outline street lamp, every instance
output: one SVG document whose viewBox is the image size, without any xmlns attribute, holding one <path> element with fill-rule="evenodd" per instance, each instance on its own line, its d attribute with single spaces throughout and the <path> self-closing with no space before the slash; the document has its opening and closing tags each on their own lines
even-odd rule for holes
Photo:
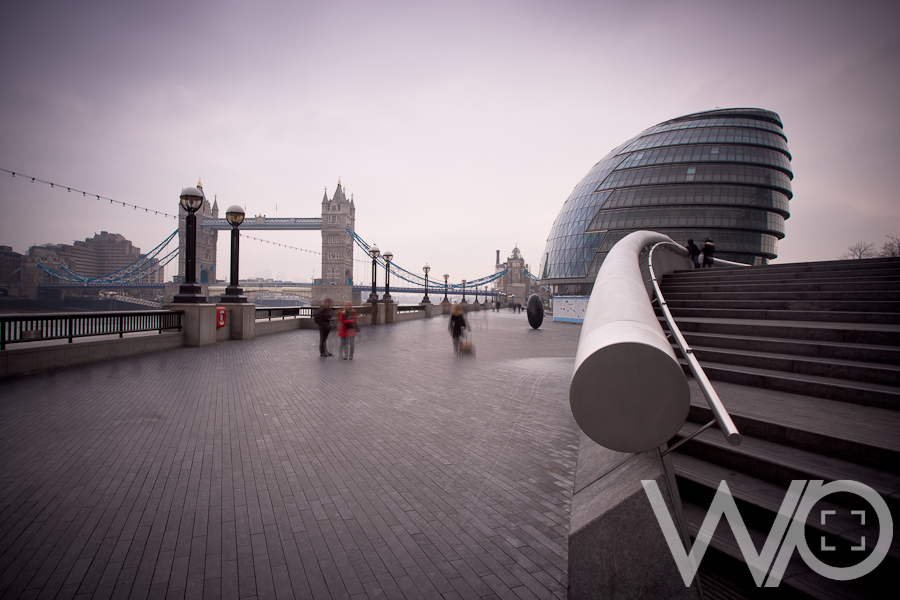
<svg viewBox="0 0 900 600">
<path fill-rule="evenodd" d="M 387 251 L 382 254 L 386 262 L 385 293 L 382 298 L 383 302 L 388 303 L 392 302 L 392 297 L 391 299 L 389 284 L 390 268 L 393 257 L 392 252 Z"/>
<path fill-rule="evenodd" d="M 245 215 L 244 209 L 238 205 L 231 205 L 226 212 L 226 220 L 232 226 L 231 237 L 231 260 L 230 283 L 221 299 L 222 302 L 231 303 L 243 303 L 247 302 L 247 298 L 243 295 L 243 291 L 239 286 L 239 227 L 243 222 Z"/>
<path fill-rule="evenodd" d="M 449 302 L 448 297 L 448 283 L 449 275 L 444 273 L 443 277 L 445 281 L 445 293 L 443 301 L 445 302 Z"/>
<path fill-rule="evenodd" d="M 179 289 L 179 293 L 174 296 L 173 301 L 177 303 L 207 303 L 207 298 L 202 295 L 200 286 L 196 285 L 196 218 L 194 214 L 201 206 L 203 201 L 203 193 L 195 187 L 188 187 L 183 189 L 180 198 L 181 207 L 188 212 L 186 219 L 185 264 L 184 280 Z"/>
<path fill-rule="evenodd" d="M 466 281 L 464 278 L 462 281 L 462 297 L 461 302 L 465 302 L 465 287 Z"/>
<path fill-rule="evenodd" d="M 475 302 L 477 305 L 478 301 L 478 286 L 476 283 L 475 290 Z"/>
<path fill-rule="evenodd" d="M 380 253 L 379 248 L 374 244 L 368 251 L 372 259 L 372 288 L 370 296 L 368 300 L 369 303 L 377 303 L 378 299 L 376 291 L 376 267 L 377 263 L 376 260 Z"/>
<path fill-rule="evenodd" d="M 430 299 L 428 295 L 428 274 L 430 271 L 430 266 L 426 263 L 423 269 L 425 276 L 425 294 L 421 302 L 424 303 L 431 303 Z"/>
</svg>

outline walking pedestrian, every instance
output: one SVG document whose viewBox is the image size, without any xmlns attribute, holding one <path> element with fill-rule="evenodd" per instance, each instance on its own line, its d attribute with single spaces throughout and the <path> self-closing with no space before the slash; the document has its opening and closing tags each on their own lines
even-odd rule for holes
<svg viewBox="0 0 900 600">
<path fill-rule="evenodd" d="M 712 267 L 714 262 L 714 255 L 716 246 L 711 237 L 708 237 L 705 242 L 703 249 L 703 267 Z"/>
<path fill-rule="evenodd" d="M 328 352 L 326 342 L 331 329 L 331 322 L 333 318 L 332 301 L 330 298 L 325 298 L 322 305 L 316 312 L 314 318 L 314 322 L 319 326 L 320 338 L 319 349 L 321 357 L 326 357 L 333 356 L 332 353 Z"/>
<path fill-rule="evenodd" d="M 701 251 L 698 246 L 694 243 L 693 239 L 689 239 L 686 248 L 689 251 L 691 260 L 694 264 L 694 268 L 701 268 Z"/>
<path fill-rule="evenodd" d="M 345 301 L 343 310 L 339 316 L 341 324 L 341 328 L 339 332 L 340 342 L 340 355 L 343 360 L 352 360 L 354 355 L 355 347 L 355 338 L 358 332 L 357 319 L 357 314 L 349 301 Z"/>
<path fill-rule="evenodd" d="M 456 354 L 460 354 L 460 340 L 463 329 L 468 329 L 468 325 L 460 305 L 455 303 L 452 307 L 452 313 L 449 322 L 449 329 L 453 342 L 454 350 Z"/>
</svg>

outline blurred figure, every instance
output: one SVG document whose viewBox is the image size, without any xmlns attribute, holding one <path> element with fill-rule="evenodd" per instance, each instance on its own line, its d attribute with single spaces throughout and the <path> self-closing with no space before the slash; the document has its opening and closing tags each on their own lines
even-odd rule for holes
<svg viewBox="0 0 900 600">
<path fill-rule="evenodd" d="M 357 314 L 349 301 L 345 301 L 343 310 L 339 315 L 341 326 L 339 333 L 340 340 L 340 355 L 343 360 L 352 360 L 355 349 L 355 338 L 358 331 L 357 318 Z"/>
<path fill-rule="evenodd" d="M 332 301 L 330 298 L 325 298 L 322 305 L 316 312 L 314 318 L 314 322 L 319 326 L 320 338 L 319 349 L 321 357 L 326 357 L 333 356 L 327 349 L 326 342 L 331 329 L 331 322 L 333 318 Z"/>
<path fill-rule="evenodd" d="M 455 302 L 452 307 L 451 316 L 449 322 L 449 330 L 451 334 L 455 353 L 460 354 L 460 339 L 464 329 L 468 329 L 468 325 L 460 305 Z"/>
<path fill-rule="evenodd" d="M 712 267 L 714 262 L 715 244 L 711 237 L 707 238 L 703 248 L 703 267 Z"/>
<path fill-rule="evenodd" d="M 701 251 L 698 246 L 694 243 L 693 239 L 689 239 L 686 248 L 689 251 L 691 260 L 694 264 L 694 268 L 701 268 Z"/>
</svg>

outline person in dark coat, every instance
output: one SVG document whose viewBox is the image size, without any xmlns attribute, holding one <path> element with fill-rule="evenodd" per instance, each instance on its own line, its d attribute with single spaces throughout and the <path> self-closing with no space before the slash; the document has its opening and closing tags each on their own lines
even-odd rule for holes
<svg viewBox="0 0 900 600">
<path fill-rule="evenodd" d="M 332 302 L 331 298 L 325 298 L 323 303 L 316 312 L 314 318 L 314 322 L 319 326 L 320 338 L 319 349 L 321 357 L 328 357 L 333 355 L 327 351 L 326 342 L 331 329 L 331 322 L 333 317 Z"/>
<path fill-rule="evenodd" d="M 703 267 L 712 267 L 714 262 L 715 244 L 711 238 L 707 238 L 703 248 Z"/>
<path fill-rule="evenodd" d="M 701 266 L 700 258 L 701 254 L 701 251 L 698 246 L 694 243 L 693 239 L 689 239 L 686 248 L 689 252 L 690 256 L 695 268 L 700 268 Z"/>
<path fill-rule="evenodd" d="M 460 352 L 460 341 L 463 329 L 467 329 L 468 327 L 462 308 L 459 304 L 454 304 L 452 308 L 452 313 L 449 322 L 449 329 L 452 337 L 454 349 L 458 355 Z"/>
</svg>

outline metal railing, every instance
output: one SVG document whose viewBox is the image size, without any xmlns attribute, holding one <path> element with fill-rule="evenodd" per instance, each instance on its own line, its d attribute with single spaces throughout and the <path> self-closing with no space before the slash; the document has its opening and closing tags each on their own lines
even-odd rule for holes
<svg viewBox="0 0 900 600">
<path fill-rule="evenodd" d="M 717 394 L 690 347 L 676 324 L 663 296 L 653 268 L 653 253 L 657 248 L 665 246 L 673 246 L 683 250 L 681 246 L 672 242 L 658 242 L 652 246 L 648 254 L 649 272 L 656 300 L 663 314 L 671 334 L 680 350 L 701 390 L 713 414 L 714 418 L 699 429 L 665 450 L 662 454 L 668 454 L 715 424 L 719 426 L 729 444 L 734 445 L 739 445 L 742 438 L 729 414 Z"/>
<path fill-rule="evenodd" d="M 67 339 L 69 344 L 76 338 L 117 334 L 120 339 L 127 333 L 131 333 L 173 330 L 181 331 L 183 312 L 163 310 L 155 311 L 139 310 L 141 311 L 116 311 L 80 313 L 57 313 L 0 315 L 0 350 L 5 350 L 7 344 L 45 340 L 56 340 Z"/>
<path fill-rule="evenodd" d="M 313 317 L 316 309 L 310 306 L 296 306 L 294 307 L 281 307 L 259 308 L 255 308 L 255 320 L 262 320 L 283 319 L 287 317 Z"/>
<path fill-rule="evenodd" d="M 397 314 L 406 314 L 424 312 L 426 311 L 426 307 L 422 305 L 397 305 Z"/>
</svg>

